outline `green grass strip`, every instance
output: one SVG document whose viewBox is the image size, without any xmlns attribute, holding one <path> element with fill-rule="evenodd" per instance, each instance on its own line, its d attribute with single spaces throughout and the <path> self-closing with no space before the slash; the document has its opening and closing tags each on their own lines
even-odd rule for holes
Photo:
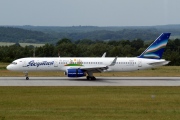
<svg viewBox="0 0 180 120">
<path fill-rule="evenodd" d="M 180 87 L 0 87 L 0 120 L 64 120 L 167 120 L 171 119 L 175 120 L 179 120 L 180 116 Z"/>
</svg>

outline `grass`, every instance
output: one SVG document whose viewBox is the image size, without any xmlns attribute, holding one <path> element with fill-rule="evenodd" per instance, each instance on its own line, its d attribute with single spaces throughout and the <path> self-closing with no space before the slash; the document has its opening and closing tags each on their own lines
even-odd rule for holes
<svg viewBox="0 0 180 120">
<path fill-rule="evenodd" d="M 114 72 L 104 73 L 106 74 L 102 73 L 101 73 L 97 75 L 104 76 L 112 76 L 117 77 L 115 76 L 120 77 L 138 77 L 136 76 L 145 77 L 164 77 L 162 76 L 167 77 L 178 77 L 180 76 L 179 72 L 180 74 L 180 66 L 163 66 L 161 67 L 157 67 L 159 68 L 145 70 L 130 72 Z"/>
<path fill-rule="evenodd" d="M 93 120 L 145 120 L 167 120 L 171 119 L 175 120 L 179 120 L 180 116 L 180 87 L 0 87 L 0 120 L 36 120 Z"/>
</svg>

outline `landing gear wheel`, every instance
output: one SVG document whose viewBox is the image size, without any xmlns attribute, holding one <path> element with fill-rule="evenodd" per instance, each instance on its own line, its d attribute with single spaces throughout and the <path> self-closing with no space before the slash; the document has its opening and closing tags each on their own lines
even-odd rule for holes
<svg viewBox="0 0 180 120">
<path fill-rule="evenodd" d="M 96 80 L 96 79 L 93 75 L 92 77 L 88 76 L 87 75 L 87 80 Z"/>
<path fill-rule="evenodd" d="M 93 75 L 92 80 L 96 80 L 96 79 Z"/>
<path fill-rule="evenodd" d="M 29 80 L 29 77 L 26 77 L 26 80 Z"/>
</svg>

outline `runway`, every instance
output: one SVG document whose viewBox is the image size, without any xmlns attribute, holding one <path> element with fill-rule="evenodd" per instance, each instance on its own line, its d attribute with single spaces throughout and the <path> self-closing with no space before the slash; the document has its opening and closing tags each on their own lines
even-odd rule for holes
<svg viewBox="0 0 180 120">
<path fill-rule="evenodd" d="M 97 80 L 86 80 L 85 78 L 81 78 L 75 79 L 64 77 L 30 77 L 30 80 L 25 80 L 25 77 L 0 77 L 0 86 L 180 86 L 180 77 L 97 77 Z"/>
</svg>

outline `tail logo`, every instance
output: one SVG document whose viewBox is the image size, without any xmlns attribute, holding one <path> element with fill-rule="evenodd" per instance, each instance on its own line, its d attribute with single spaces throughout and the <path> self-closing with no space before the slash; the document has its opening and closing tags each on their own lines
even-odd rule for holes
<svg viewBox="0 0 180 120">
<path fill-rule="evenodd" d="M 170 36 L 170 33 L 162 33 L 148 48 L 138 57 L 143 58 L 157 59 L 161 59 L 162 57 L 162 55 L 167 44 L 168 40 Z"/>
</svg>

